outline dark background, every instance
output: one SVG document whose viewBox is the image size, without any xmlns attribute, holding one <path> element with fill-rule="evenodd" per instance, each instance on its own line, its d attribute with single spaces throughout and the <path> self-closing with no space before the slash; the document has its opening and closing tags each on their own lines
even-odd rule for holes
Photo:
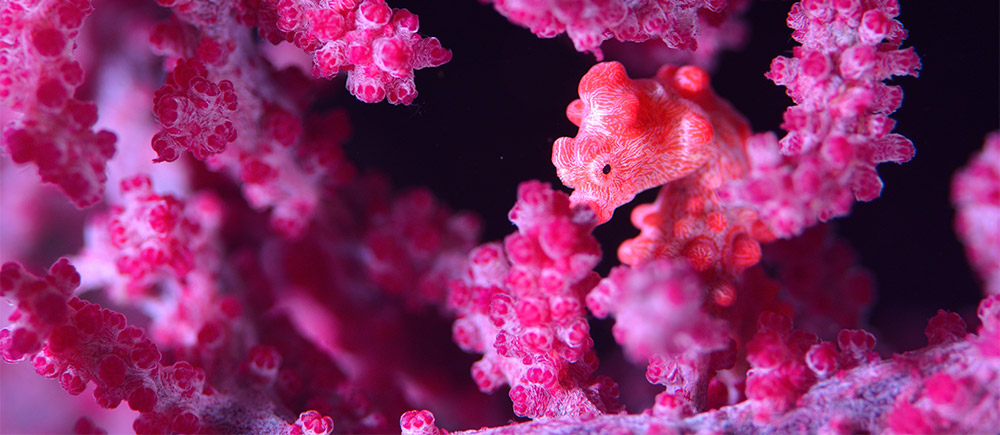
<svg viewBox="0 0 1000 435">
<path fill-rule="evenodd" d="M 484 240 L 498 240 L 514 229 L 505 216 L 515 200 L 517 183 L 536 178 L 561 187 L 550 161 L 552 141 L 559 136 L 575 136 L 576 128 L 564 117 L 565 106 L 575 98 L 579 79 L 596 61 L 592 55 L 576 52 L 566 36 L 544 40 L 509 22 L 489 5 L 476 1 L 394 0 L 391 5 L 420 15 L 422 34 L 438 37 L 455 55 L 448 65 L 417 72 L 418 99 L 409 107 L 360 103 L 346 95 L 330 103 L 349 108 L 355 130 L 354 138 L 346 145 L 349 156 L 362 167 L 387 171 L 399 186 L 427 186 L 453 208 L 477 211 L 487 223 Z M 919 78 L 895 79 L 905 90 L 904 106 L 892 117 L 898 121 L 896 131 L 913 140 L 917 156 L 905 165 L 885 164 L 878 168 L 886 187 L 877 201 L 856 204 L 851 216 L 834 221 L 838 232 L 856 249 L 860 263 L 875 275 L 879 297 L 871 313 L 872 327 L 882 342 L 901 350 L 923 346 L 923 327 L 938 308 L 957 310 L 970 322 L 975 322 L 974 310 L 980 290 L 952 230 L 953 213 L 949 199 L 950 176 L 981 146 L 985 134 L 1000 127 L 1000 18 L 999 2 L 969 2 L 951 9 L 938 2 L 904 1 L 899 19 L 910 32 L 904 47 L 914 46 L 924 65 Z M 775 55 L 789 55 L 795 44 L 784 21 L 792 1 L 766 1 L 753 4 L 747 15 L 751 34 L 744 51 L 724 53 L 713 79 L 714 89 L 748 117 L 755 131 L 778 130 L 783 110 L 791 103 L 784 91 L 763 77 Z M 617 263 L 614 253 L 618 244 L 638 233 L 627 220 L 632 205 L 652 201 L 654 189 L 618 211 L 613 220 L 595 232 L 606 248 L 601 274 Z"/>
</svg>

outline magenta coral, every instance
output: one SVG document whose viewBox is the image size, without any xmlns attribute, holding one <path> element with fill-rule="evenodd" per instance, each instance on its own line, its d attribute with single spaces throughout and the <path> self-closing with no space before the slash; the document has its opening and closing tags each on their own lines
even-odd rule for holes
<svg viewBox="0 0 1000 435">
<path fill-rule="evenodd" d="M 208 73 L 205 65 L 198 60 L 179 59 L 173 71 L 167 76 L 166 84 L 157 91 L 154 97 L 154 113 L 164 129 L 153 138 L 152 146 L 159 156 L 155 161 L 175 161 L 179 156 L 179 150 L 190 149 L 194 155 L 201 160 L 225 150 L 226 145 L 236 140 L 237 134 L 233 122 L 229 119 L 230 113 L 237 109 L 237 101 L 232 82 L 225 80 L 215 83 L 206 80 Z"/>
<path fill-rule="evenodd" d="M 996 355 L 985 350 L 995 348 L 997 296 L 991 296 L 980 303 L 980 316 L 983 326 L 978 334 L 971 334 L 963 340 L 934 345 L 880 362 L 877 357 L 851 369 L 841 369 L 835 377 L 817 381 L 809 372 L 802 372 L 800 347 L 816 339 L 791 328 L 786 318 L 771 316 L 762 319 L 766 334 L 784 335 L 792 340 L 787 343 L 761 338 L 757 345 L 777 345 L 779 359 L 760 360 L 758 364 L 792 372 L 796 376 L 772 378 L 776 383 L 758 382 L 761 400 L 781 400 L 777 403 L 753 400 L 681 419 L 666 419 L 647 414 L 633 415 L 626 414 L 541 420 L 502 427 L 456 432 L 461 434 L 504 435 L 536 433 L 592 432 L 621 431 L 627 433 L 667 432 L 786 433 L 814 432 L 849 433 L 853 432 L 934 433 L 946 432 L 973 433 L 994 427 L 1000 415 L 1000 395 L 996 388 L 996 377 L 1000 369 Z M 785 406 L 794 403 L 795 407 L 778 418 L 762 419 L 776 410 L 763 404 Z M 939 362 L 946 358 L 954 361 L 955 365 L 943 365 Z"/>
<path fill-rule="evenodd" d="M 883 185 L 874 168 L 882 162 L 905 163 L 913 157 L 915 150 L 910 140 L 892 131 L 896 123 L 887 116 L 899 109 L 902 99 L 902 89 L 882 83 L 895 76 L 918 75 L 920 61 L 912 48 L 899 49 L 907 33 L 895 18 L 900 12 L 896 0 L 870 2 L 810 0 L 795 4 L 787 18 L 795 40 L 803 44 L 793 50 L 794 57 L 775 57 L 767 77 L 785 89 L 796 104 L 785 112 L 782 127 L 789 133 L 776 142 L 773 136 L 765 135 L 747 145 L 749 173 L 743 180 L 735 181 L 723 191 L 727 202 L 748 205 L 756 209 L 773 232 L 781 238 L 799 234 L 807 227 L 848 213 L 854 200 L 871 201 L 880 195 Z"/>
<path fill-rule="evenodd" d="M 107 262 L 111 264 L 91 266 L 99 269 L 114 270 L 123 282 L 113 286 L 122 289 L 121 298 L 131 293 L 142 293 L 165 276 L 180 281 L 186 280 L 195 268 L 211 271 L 219 261 L 217 249 L 212 240 L 220 224 L 222 209 L 216 198 L 206 195 L 187 201 L 168 195 L 156 194 L 148 176 L 140 175 L 123 181 L 120 190 L 125 203 L 113 205 L 110 216 L 98 216 L 92 222 L 88 233 L 99 240 L 88 240 L 88 248 L 97 252 L 83 254 L 92 262 Z"/>
<path fill-rule="evenodd" d="M 875 296 L 874 281 L 870 273 L 859 265 L 855 255 L 846 241 L 836 238 L 829 225 L 821 225 L 808 229 L 802 236 L 788 240 L 781 240 L 764 246 L 763 266 L 772 270 L 772 274 L 782 287 L 781 299 L 791 307 L 801 328 L 814 332 L 823 339 L 832 340 L 840 330 L 860 328 Z"/>
<path fill-rule="evenodd" d="M 472 368 L 473 376 L 482 392 L 493 392 L 506 383 L 511 386 L 510 395 L 516 414 L 534 418 L 574 415 L 596 415 L 617 410 L 617 388 L 610 379 L 593 376 L 597 363 L 584 314 L 584 297 L 597 282 L 597 276 L 592 270 L 600 257 L 599 246 L 589 233 L 597 223 L 593 211 L 584 206 L 570 206 L 569 197 L 539 182 L 525 182 L 518 188 L 518 201 L 508 214 L 519 230 L 506 238 L 503 245 L 489 244 L 478 247 L 470 253 L 467 279 L 452 283 L 448 304 L 458 315 L 454 328 L 455 341 L 465 350 L 485 354 Z"/>
<path fill-rule="evenodd" d="M 31 356 L 36 371 L 45 377 L 58 378 L 61 386 L 71 394 L 81 394 L 90 382 L 95 383 L 94 396 L 98 404 L 107 408 L 117 407 L 123 400 L 141 414 L 132 426 L 137 433 L 194 433 L 206 429 L 212 431 L 227 431 L 241 427 L 247 430 L 280 430 L 288 425 L 275 415 L 254 421 L 246 421 L 223 411 L 226 406 L 234 406 L 233 398 L 206 385 L 204 371 L 184 361 L 167 366 L 160 363 L 161 355 L 156 346 L 138 327 L 128 325 L 124 315 L 71 296 L 72 291 L 80 283 L 80 277 L 66 259 L 60 259 L 44 277 L 33 276 L 17 263 L 6 263 L 0 272 L 0 291 L 7 297 L 19 303 L 16 315 L 19 326 L 0 332 L 0 351 L 8 362 Z M 247 393 L 245 406 L 259 407 L 261 398 Z"/>
<path fill-rule="evenodd" d="M 106 179 L 105 165 L 115 152 L 116 135 L 106 130 L 94 131 L 94 124 L 99 120 L 95 104 L 74 97 L 75 91 L 84 81 L 84 68 L 72 56 L 83 21 L 94 10 L 89 0 L 67 2 L 55 1 L 6 1 L 0 4 L 0 97 L 3 131 L 0 144 L 16 163 L 34 162 L 43 181 L 55 184 L 79 207 L 87 207 L 101 200 Z"/>
<path fill-rule="evenodd" d="M 997 123 L 996 3 L 959 8 L 880 0 L 805 0 L 797 2 L 572 0 L 408 1 L 404 10 L 380 0 L 0 0 L 0 300 L 0 358 L 0 433 L 392 433 L 442 435 L 453 429 L 476 433 L 992 433 L 1000 430 L 1000 299 L 996 292 L 1000 189 L 996 132 L 974 156 L 970 151 Z M 879 162 L 913 163 L 876 170 Z"/>
<path fill-rule="evenodd" d="M 171 195 L 156 194 L 148 176 L 141 175 L 121 181 L 122 203 L 112 205 L 109 215 L 97 214 L 88 224 L 86 231 L 87 247 L 74 261 L 87 277 L 81 285 L 85 288 L 104 288 L 112 300 L 141 307 L 154 319 L 149 330 L 161 346 L 191 347 L 198 342 L 211 342 L 205 337 L 217 335 L 217 322 L 224 322 L 234 315 L 226 315 L 223 305 L 232 303 L 219 296 L 216 281 L 221 261 L 218 233 L 222 218 L 222 205 L 214 195 L 207 193 L 182 199 Z"/>
<path fill-rule="evenodd" d="M 660 39 L 672 48 L 693 49 L 697 46 L 696 39 L 699 23 L 698 16 L 702 11 L 721 12 L 727 7 L 727 0 L 700 0 L 692 2 L 661 0 L 642 2 L 630 2 L 622 0 L 565 2 L 553 0 L 530 1 L 516 0 L 491 0 L 497 10 L 513 22 L 528 28 L 539 37 L 550 38 L 566 32 L 572 40 L 577 50 L 593 52 L 599 60 L 603 57 L 600 47 L 601 43 L 612 38 L 622 41 L 640 42 L 652 39 Z"/>
<path fill-rule="evenodd" d="M 720 355 L 730 352 L 730 340 L 725 322 L 701 310 L 707 296 L 696 274 L 682 261 L 656 260 L 631 269 L 623 266 L 615 269 L 587 297 L 587 306 L 596 317 L 605 317 L 612 313 L 616 319 L 612 332 L 617 342 L 622 345 L 627 357 L 638 363 L 649 362 L 646 375 L 650 383 L 665 385 L 666 390 L 657 397 L 653 410 L 654 415 L 675 418 L 687 416 L 706 409 L 709 382 L 715 371 L 726 365 L 711 362 L 726 359 Z"/>
<path fill-rule="evenodd" d="M 342 71 L 347 71 L 347 89 L 360 100 L 369 103 L 376 103 L 386 99 L 393 104 L 411 104 L 417 96 L 413 75 L 414 70 L 443 65 L 451 59 L 451 52 L 443 48 L 436 38 L 423 38 L 416 33 L 419 29 L 419 18 L 405 9 L 392 9 L 382 0 L 338 0 L 323 4 L 311 1 L 283 0 L 241 1 L 237 7 L 241 23 L 259 27 L 260 34 L 276 45 L 284 39 L 313 55 L 313 75 L 330 78 Z"/>
<path fill-rule="evenodd" d="M 641 76 L 651 75 L 661 66 L 667 64 L 696 66 L 710 72 L 715 72 L 723 52 L 744 49 L 747 43 L 750 28 L 744 17 L 751 3 L 747 0 L 727 0 L 725 8 L 717 11 L 706 9 L 700 9 L 697 14 L 697 22 L 695 37 L 696 48 L 692 50 L 674 45 L 662 39 L 655 38 L 639 43 L 610 39 L 601 44 L 601 51 L 605 53 L 609 59 L 614 59 L 627 65 L 630 71 Z"/>
<path fill-rule="evenodd" d="M 957 210 L 955 224 L 957 234 L 962 238 L 968 256 L 972 265 L 981 278 L 988 293 L 1000 294 L 1000 132 L 992 132 L 986 139 L 982 150 L 963 170 L 956 174 L 952 186 L 952 200 Z"/>
</svg>

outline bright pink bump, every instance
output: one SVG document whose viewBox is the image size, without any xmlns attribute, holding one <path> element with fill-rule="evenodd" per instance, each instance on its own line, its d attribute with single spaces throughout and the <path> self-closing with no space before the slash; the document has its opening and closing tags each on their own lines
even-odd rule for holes
<svg viewBox="0 0 1000 435">
<path fill-rule="evenodd" d="M 233 85 L 229 80 L 209 81 L 209 71 L 202 61 L 195 59 L 180 59 L 167 77 L 165 84 L 154 94 L 154 113 L 163 128 L 152 138 L 152 145 L 158 156 L 155 161 L 172 161 L 177 159 L 182 151 L 189 150 L 199 159 L 203 160 L 225 150 L 227 145 L 237 139 L 237 132 L 231 118 L 238 105 Z"/>
<path fill-rule="evenodd" d="M 839 355 L 834 344 L 827 342 L 818 344 L 813 345 L 806 354 L 805 359 L 808 366 L 819 379 L 826 379 L 839 369 Z"/>
<path fill-rule="evenodd" d="M 405 412 L 400 418 L 400 428 L 403 435 L 442 435 L 447 432 L 435 426 L 435 417 L 430 411 L 424 410 L 417 411 L 413 410 Z"/>
<path fill-rule="evenodd" d="M 247 358 L 247 364 L 251 374 L 254 378 L 265 384 L 273 383 L 277 376 L 282 360 L 281 356 L 276 349 L 270 346 L 257 345 L 251 349 Z"/>
<path fill-rule="evenodd" d="M 176 411 L 171 421 L 170 428 L 175 432 L 181 434 L 189 434 L 198 433 L 201 427 L 201 419 L 193 410 L 181 408 L 183 409 Z"/>
<path fill-rule="evenodd" d="M 967 333 L 965 321 L 957 313 L 949 312 L 939 309 L 937 314 L 929 320 L 928 324 L 925 330 L 925 334 L 928 340 L 928 345 L 936 345 L 961 340 Z"/>
<path fill-rule="evenodd" d="M 758 322 L 758 329 L 751 341 L 747 343 L 747 360 L 751 366 L 747 374 L 746 393 L 751 402 L 755 421 L 766 422 L 792 408 L 796 401 L 816 383 L 818 374 L 824 374 L 833 369 L 829 347 L 815 347 L 820 344 L 818 339 L 814 334 L 792 328 L 792 320 L 784 315 L 771 312 L 765 312 L 760 315 Z"/>
<path fill-rule="evenodd" d="M 305 435 L 326 435 L 332 432 L 334 425 L 332 418 L 325 416 L 314 410 L 310 410 L 300 414 L 298 419 L 294 424 L 302 431 L 298 433 Z"/>
<path fill-rule="evenodd" d="M 131 409 L 144 413 L 153 411 L 158 401 L 156 390 L 145 385 L 141 385 L 133 389 L 127 398 L 127 400 Z"/>
<path fill-rule="evenodd" d="M 126 367 L 124 361 L 114 354 L 108 355 L 101 359 L 97 366 L 97 375 L 99 380 L 109 387 L 118 387 L 124 383 L 126 376 Z"/>
<path fill-rule="evenodd" d="M 880 358 L 874 351 L 876 340 L 874 336 L 870 332 L 863 330 L 852 330 L 846 329 L 839 332 L 837 336 L 837 344 L 841 354 L 841 363 L 846 368 L 850 368 L 860 364 L 876 361 Z"/>
</svg>

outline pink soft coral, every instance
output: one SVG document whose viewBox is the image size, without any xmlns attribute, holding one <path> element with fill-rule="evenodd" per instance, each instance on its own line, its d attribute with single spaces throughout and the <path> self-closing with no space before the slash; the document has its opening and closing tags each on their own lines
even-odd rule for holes
<svg viewBox="0 0 1000 435">
<path fill-rule="evenodd" d="M 207 163 L 210 169 L 226 173 L 239 180 L 247 201 L 256 209 L 270 209 L 272 225 L 288 238 L 300 237 L 310 223 L 324 186 L 346 183 L 354 175 L 353 166 L 345 162 L 340 147 L 350 132 L 345 112 L 337 110 L 306 117 L 305 112 L 312 99 L 309 81 L 294 69 L 275 71 L 259 52 L 253 48 L 251 30 L 236 23 L 236 4 L 195 1 L 173 3 L 174 17 L 152 29 L 151 41 L 156 51 L 167 56 L 164 63 L 170 70 L 166 81 L 154 97 L 154 112 L 162 128 L 151 141 L 161 163 L 176 160 L 185 149 Z"/>
<path fill-rule="evenodd" d="M 618 431 L 670 433 L 707 431 L 728 433 L 883 432 L 898 433 L 989 432 L 995 429 L 1000 413 L 1000 389 L 996 388 L 1000 367 L 997 346 L 1000 299 L 994 295 L 981 301 L 979 315 L 983 325 L 978 332 L 882 360 L 870 350 L 875 341 L 866 331 L 846 330 L 838 337 L 839 352 L 831 343 L 818 343 L 813 335 L 792 328 L 787 317 L 771 313 L 761 317 L 762 330 L 751 346 L 756 380 L 749 384 L 752 400 L 683 418 L 665 418 L 647 413 L 636 415 L 624 414 L 546 419 L 494 428 L 465 431 L 459 434 L 507 435 L 539 433 L 598 432 Z M 419 425 L 412 424 L 415 412 L 404 415 L 404 433 L 440 434 L 432 415 L 423 410 Z M 793 404 L 786 412 L 779 411 Z"/>
<path fill-rule="evenodd" d="M 222 255 L 218 240 L 223 208 L 218 198 L 209 192 L 184 198 L 156 193 L 149 178 L 143 174 L 124 180 L 121 185 L 123 203 L 112 205 L 110 214 L 98 214 L 90 221 L 86 230 L 86 247 L 74 261 L 85 278 L 81 286 L 87 289 L 104 288 L 112 300 L 118 303 L 140 306 L 153 320 L 149 331 L 161 346 L 189 348 L 201 341 L 214 341 L 207 336 L 219 336 L 220 323 L 225 323 L 235 316 L 234 300 L 221 297 L 218 293 L 217 277 L 221 269 Z"/>
<path fill-rule="evenodd" d="M 485 355 L 472 368 L 473 376 L 482 392 L 493 392 L 505 384 L 511 385 L 510 395 L 516 414 L 534 418 L 577 415 L 596 415 L 618 410 L 616 385 L 607 377 L 594 377 L 597 361 L 584 312 L 584 296 L 597 283 L 598 277 L 592 270 L 600 258 L 600 247 L 589 233 L 597 223 L 593 212 L 585 206 L 571 206 L 568 197 L 539 182 L 522 183 L 518 192 L 518 201 L 508 214 L 519 230 L 506 238 L 503 246 L 495 243 L 479 246 L 470 255 L 468 273 L 464 280 L 453 282 L 448 304 L 459 315 L 454 325 L 454 339 L 464 350 Z"/>
<path fill-rule="evenodd" d="M 156 346 L 139 327 L 128 325 L 125 315 L 70 296 L 81 279 L 67 259 L 59 259 L 44 277 L 34 276 L 15 263 L 4 264 L 0 273 L 0 294 L 18 303 L 14 327 L 0 330 L 0 352 L 7 361 L 31 356 L 37 373 L 55 379 L 71 394 L 81 394 L 90 382 L 95 383 L 94 397 L 102 407 L 113 408 L 125 401 L 140 414 L 133 424 L 136 433 L 194 433 L 202 430 L 224 432 L 235 431 L 301 433 L 302 428 L 318 433 L 329 433 L 333 426 L 328 417 L 321 417 L 314 411 L 305 412 L 294 425 L 287 424 L 268 403 L 268 398 L 254 390 L 254 385 L 232 386 L 226 391 L 215 390 L 206 380 L 206 371 L 185 361 L 165 365 Z M 257 417 L 249 419 L 225 411 L 234 408 L 243 409 Z"/>
<path fill-rule="evenodd" d="M 727 0 L 708 0 L 688 1 L 660 0 L 640 2 L 631 2 L 624 0 L 596 1 L 592 0 L 570 2 L 549 0 L 492 0 L 496 9 L 513 22 L 527 28 L 540 37 L 551 38 L 565 32 L 572 39 L 577 50 L 593 52 L 599 60 L 603 57 L 600 47 L 601 43 L 612 38 L 622 41 L 640 42 L 652 39 L 662 39 L 669 47 L 690 50 L 695 48 L 699 23 L 698 16 L 701 11 L 721 12 L 726 8 Z"/>
<path fill-rule="evenodd" d="M 0 4 L 0 121 L 3 130 L 0 143 L 16 163 L 34 162 L 43 181 L 55 184 L 80 208 L 96 204 L 103 196 L 106 163 L 115 152 L 116 135 L 106 130 L 95 131 L 93 127 L 98 120 L 96 105 L 75 97 L 75 90 L 84 83 L 84 69 L 72 56 L 83 20 L 94 10 L 89 0 L 53 1 L 6 1 Z"/>
<path fill-rule="evenodd" d="M 560 60 L 547 67 L 506 52 L 473 40 L 455 54 L 496 59 L 491 76 L 458 68 L 437 71 L 466 98 L 429 99 L 410 109 L 346 102 L 359 132 L 353 141 L 345 110 L 337 108 L 333 76 L 345 71 L 348 89 L 365 101 L 415 102 L 414 69 L 439 64 L 451 56 L 435 39 L 419 37 L 416 16 L 376 0 L 162 0 L 155 2 L 102 0 L 85 28 L 70 18 L 89 14 L 88 1 L 0 0 L 0 97 L 5 115 L 4 150 L 16 161 L 34 160 L 42 173 L 65 163 L 93 169 L 61 184 L 99 198 L 103 162 L 113 150 L 105 208 L 57 213 L 39 206 L 47 195 L 3 164 L 3 256 L 23 259 L 0 267 L 0 294 L 16 305 L 0 339 L 0 355 L 29 358 L 39 374 L 57 378 L 70 393 L 95 393 L 91 406 L 124 408 L 122 426 L 91 412 L 28 399 L 35 387 L 3 388 L 25 404 L 4 407 L 3 428 L 26 421 L 36 430 L 96 433 L 131 428 L 139 432 L 386 433 L 397 421 L 406 434 L 443 435 L 448 428 L 509 424 L 477 432 L 718 432 L 722 433 L 993 432 L 997 421 L 1000 300 L 995 294 L 979 304 L 980 329 L 970 334 L 960 312 L 939 311 L 926 326 L 927 348 L 888 357 L 892 343 L 864 331 L 873 283 L 849 249 L 825 228 L 807 228 L 873 196 L 878 161 L 905 161 L 912 149 L 887 120 L 901 94 L 880 83 L 890 75 L 915 73 L 916 57 L 899 47 L 898 4 L 882 0 L 807 0 L 795 5 L 789 20 L 803 46 L 775 62 L 771 75 L 799 105 L 786 114 L 788 136 L 752 135 L 744 117 L 708 88 L 708 73 L 696 67 L 665 67 L 652 79 L 630 79 L 618 64 L 598 64 L 585 77 L 567 113 L 579 129 L 573 138 L 561 138 L 552 155 L 561 179 L 576 190 L 570 197 L 540 182 L 524 183 L 509 217 L 517 229 L 502 241 L 477 246 L 480 230 L 508 232 L 463 212 L 454 213 L 427 188 L 393 190 L 387 178 L 356 167 L 378 166 L 368 137 L 384 138 L 407 171 L 458 169 L 472 175 L 437 179 L 466 196 L 493 203 L 497 192 L 482 190 L 469 180 L 511 175 L 487 170 L 379 114 L 385 109 L 428 126 L 443 104 L 462 103 L 473 117 L 504 99 L 488 96 L 523 77 L 538 79 L 573 64 Z M 718 26 L 739 2 L 496 1 L 491 5 L 548 33 L 564 27 L 581 49 L 596 52 L 604 39 L 661 38 L 687 47 L 698 26 Z M 991 146 L 955 182 L 958 225 L 975 268 L 991 283 L 997 179 Z M 658 196 L 630 214 L 640 233 L 617 250 L 624 266 L 600 263 L 598 240 L 620 222 L 595 228 L 640 191 L 661 186 Z M 486 115 L 487 132 L 449 111 L 435 137 L 457 132 L 463 142 L 505 140 L 507 131 L 546 132 L 550 127 Z M 74 150 L 71 137 L 88 147 L 88 135 L 106 126 L 124 146 Z M 531 114 L 551 100 L 518 81 L 514 94 Z M 728 79 L 728 67 L 714 84 L 735 102 L 752 82 Z M 11 222 L 38 221 L 26 244 L 5 238 Z M 26 272 L 66 252 L 81 253 L 38 276 Z M 914 258 L 887 251 L 857 257 L 865 261 Z M 276 69 L 279 53 L 298 55 L 294 68 Z M 467 31 L 472 15 L 461 15 L 454 30 Z M 564 76 L 550 90 L 573 91 Z M 451 14 L 463 4 L 431 4 Z M 52 161 L 48 133 L 57 144 L 58 161 Z M 764 103 L 738 103 L 763 114 Z M 41 418 L 48 409 L 70 418 Z M 967 78 L 984 69 L 959 67 Z M 405 186 L 412 172 L 393 173 Z M 487 6 L 481 14 L 505 25 Z M 535 421 L 513 424 L 515 414 Z"/>
<path fill-rule="evenodd" d="M 616 341 L 623 346 L 626 356 L 634 362 L 648 362 L 647 378 L 651 383 L 664 385 L 667 389 L 657 397 L 653 410 L 654 415 L 676 418 L 688 416 L 706 409 L 709 381 L 716 370 L 726 365 L 722 356 L 730 350 L 727 323 L 702 310 L 706 295 L 698 277 L 685 262 L 660 259 L 632 268 L 624 266 L 614 269 L 587 297 L 587 307 L 598 317 L 606 317 L 613 314 L 616 320 L 612 330 Z"/>
<path fill-rule="evenodd" d="M 451 59 L 452 54 L 435 38 L 422 38 L 419 34 L 419 18 L 405 9 L 392 9 L 382 0 L 341 0 L 319 3 L 311 1 L 285 0 L 245 1 L 239 2 L 238 13 L 243 24 L 258 26 L 261 34 L 275 45 L 285 39 L 314 56 L 313 75 L 330 78 L 342 71 L 347 71 L 347 89 L 363 102 L 375 103 L 386 99 L 393 104 L 411 104 L 417 96 L 414 80 L 414 70 L 443 65 Z"/>
<path fill-rule="evenodd" d="M 896 122 L 887 116 L 898 109 L 902 101 L 902 92 L 898 86 L 888 86 L 882 82 L 894 76 L 917 75 L 921 63 L 912 48 L 899 49 L 907 33 L 895 18 L 900 13 L 896 0 L 881 0 L 876 2 L 807 0 L 794 5 L 788 17 L 789 26 L 794 29 L 793 38 L 804 45 L 793 49 L 794 57 L 775 58 L 767 77 L 786 90 L 796 104 L 785 112 L 783 126 L 789 133 L 778 142 L 772 135 L 763 135 L 747 145 L 748 174 L 720 191 L 727 203 L 743 205 L 756 209 L 775 235 L 786 238 L 800 233 L 807 227 L 848 213 L 854 200 L 871 201 L 881 195 L 882 183 L 874 168 L 882 162 L 904 163 L 912 158 L 915 151 L 912 143 L 902 135 L 891 133 Z"/>
<path fill-rule="evenodd" d="M 984 283 L 984 290 L 991 294 L 1000 294 L 1000 132 L 993 132 L 986 139 L 982 149 L 965 168 L 956 175 L 952 185 L 952 200 L 957 210 L 955 223 L 956 231 L 964 243 L 968 258 Z"/>
</svg>

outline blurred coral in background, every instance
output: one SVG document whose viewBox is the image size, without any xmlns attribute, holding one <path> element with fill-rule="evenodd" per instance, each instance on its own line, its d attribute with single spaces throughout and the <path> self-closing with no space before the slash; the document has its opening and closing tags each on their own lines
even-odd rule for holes
<svg viewBox="0 0 1000 435">
<path fill-rule="evenodd" d="M 715 1 L 513 0 L 446 2 L 363 0 L 0 0 L 0 298 L 0 316 L 0 433 L 447 433 L 676 433 L 979 433 L 1000 431 L 1000 132 L 1000 54 L 996 3 L 954 7 L 890 0 Z"/>
</svg>

